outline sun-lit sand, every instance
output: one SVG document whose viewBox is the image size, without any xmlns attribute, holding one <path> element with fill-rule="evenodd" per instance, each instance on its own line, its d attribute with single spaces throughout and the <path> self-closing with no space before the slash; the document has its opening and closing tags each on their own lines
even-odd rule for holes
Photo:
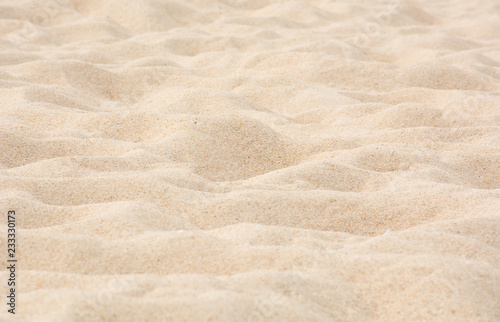
<svg viewBox="0 0 500 322">
<path fill-rule="evenodd" d="M 37 1 L 1 0 L 0 7 L 0 204 L 3 218 L 0 248 L 4 259 L 0 279 L 2 321 L 500 321 L 500 4 L 497 0 L 407 1 L 239 0 L 57 0 Z M 7 210 L 15 210 L 17 217 L 17 315 L 7 313 Z"/>
</svg>

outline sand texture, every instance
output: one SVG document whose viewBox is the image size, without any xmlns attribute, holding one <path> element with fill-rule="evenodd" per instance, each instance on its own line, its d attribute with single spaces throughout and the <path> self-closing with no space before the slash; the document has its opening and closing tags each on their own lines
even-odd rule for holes
<svg viewBox="0 0 500 322">
<path fill-rule="evenodd" d="M 0 209 L 2 213 L 0 248 L 2 255 L 0 321 L 256 321 L 500 321 L 500 2 L 496 0 L 398 0 L 394 1 L 240 0 L 0 0 Z M 17 218 L 17 315 L 7 314 L 7 210 L 15 210 Z"/>
</svg>

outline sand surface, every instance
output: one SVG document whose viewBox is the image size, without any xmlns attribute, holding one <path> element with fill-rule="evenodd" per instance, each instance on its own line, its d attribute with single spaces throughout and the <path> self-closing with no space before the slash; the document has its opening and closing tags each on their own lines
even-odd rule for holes
<svg viewBox="0 0 500 322">
<path fill-rule="evenodd" d="M 500 4 L 499 0 L 401 1 L 141 0 L 0 0 L 0 206 L 2 213 L 0 248 L 6 266 L 8 209 L 17 213 L 17 316 L 8 315 L 6 302 L 8 273 L 4 265 L 0 274 L 0 321 L 500 321 Z"/>
</svg>

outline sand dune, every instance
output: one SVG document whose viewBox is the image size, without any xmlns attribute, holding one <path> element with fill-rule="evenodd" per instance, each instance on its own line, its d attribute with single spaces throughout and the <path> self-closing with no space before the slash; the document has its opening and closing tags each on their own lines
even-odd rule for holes
<svg viewBox="0 0 500 322">
<path fill-rule="evenodd" d="M 160 0 L 106 1 L 54 0 L 4 0 L 0 2 L 0 201 L 2 212 L 17 211 L 17 315 L 9 314 L 6 303 L 0 313 L 4 321 L 500 321 L 500 6 L 498 1 L 435 1 L 413 0 L 380 1 Z M 2 295 L 8 295 L 9 270 L 0 271 Z M 7 256 L 7 220 L 2 221 L 1 249 Z"/>
</svg>

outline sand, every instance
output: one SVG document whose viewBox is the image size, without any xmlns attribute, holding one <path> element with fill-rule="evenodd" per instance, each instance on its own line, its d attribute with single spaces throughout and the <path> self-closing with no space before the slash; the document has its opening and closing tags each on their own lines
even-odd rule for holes
<svg viewBox="0 0 500 322">
<path fill-rule="evenodd" d="M 500 3 L 496 0 L 411 1 L 239 0 L 53 0 L 39 1 L 1 0 L 0 7 L 0 206 L 3 215 L 0 245 L 4 266 L 0 274 L 0 321 L 500 321 Z M 17 289 L 16 316 L 7 313 L 7 211 L 16 210 Z"/>
</svg>

